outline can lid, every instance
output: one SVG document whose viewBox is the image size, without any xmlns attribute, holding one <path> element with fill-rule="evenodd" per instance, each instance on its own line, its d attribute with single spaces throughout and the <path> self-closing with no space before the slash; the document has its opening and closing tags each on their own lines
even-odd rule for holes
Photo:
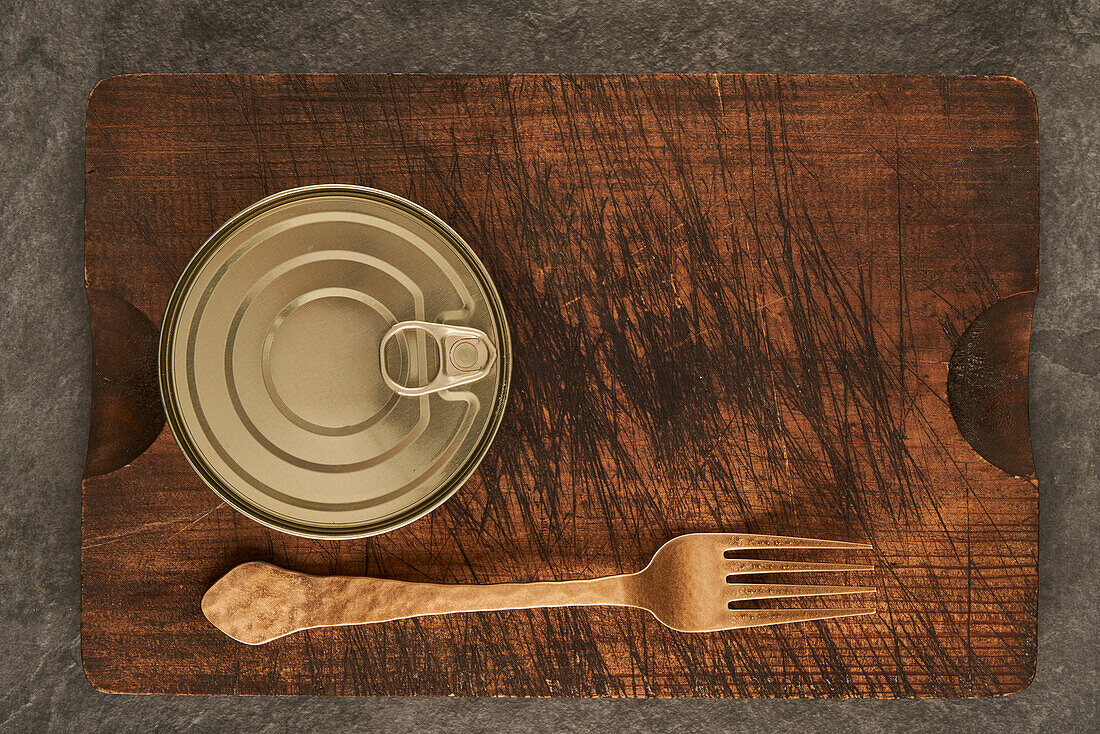
<svg viewBox="0 0 1100 734">
<path fill-rule="evenodd" d="M 359 537 L 387 531 L 418 518 L 444 501 L 464 483 L 484 455 L 500 423 L 508 391 L 511 361 L 510 342 L 501 301 L 483 265 L 458 235 L 430 212 L 394 194 L 356 186 L 328 185 L 287 190 L 252 205 L 224 225 L 197 252 L 171 295 L 161 334 L 161 389 L 171 430 L 191 465 L 225 501 L 251 518 L 288 533 L 323 538 Z"/>
</svg>

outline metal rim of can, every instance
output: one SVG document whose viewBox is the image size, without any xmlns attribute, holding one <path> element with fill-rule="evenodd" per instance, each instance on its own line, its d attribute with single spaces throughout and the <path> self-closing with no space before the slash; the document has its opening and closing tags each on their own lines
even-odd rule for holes
<svg viewBox="0 0 1100 734">
<path fill-rule="evenodd" d="M 500 427 L 510 391 L 512 359 L 510 332 L 501 297 L 485 266 L 462 237 L 434 213 L 403 197 L 380 189 L 350 184 L 318 184 L 287 189 L 268 196 L 241 210 L 222 225 L 198 248 L 185 267 L 170 295 L 160 331 L 158 350 L 158 377 L 161 399 L 171 433 L 189 465 L 217 496 L 236 511 L 262 525 L 298 537 L 326 540 L 347 540 L 378 535 L 400 528 L 425 516 L 454 496 L 466 483 L 483 460 Z M 175 333 L 180 309 L 197 275 L 210 256 L 239 228 L 261 214 L 294 201 L 324 195 L 343 195 L 371 199 L 393 206 L 420 219 L 438 233 L 464 262 L 483 291 L 497 326 L 499 372 L 496 395 L 484 433 L 459 470 L 451 475 L 428 499 L 414 504 L 390 519 L 326 533 L 306 524 L 297 524 L 271 515 L 244 501 L 215 477 L 201 458 L 201 454 L 190 438 L 179 410 L 176 389 L 171 380 L 170 367 Z"/>
</svg>

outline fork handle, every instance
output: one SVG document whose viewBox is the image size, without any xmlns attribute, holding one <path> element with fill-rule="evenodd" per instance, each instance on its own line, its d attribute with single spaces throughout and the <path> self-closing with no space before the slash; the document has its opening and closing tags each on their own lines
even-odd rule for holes
<svg viewBox="0 0 1100 734">
<path fill-rule="evenodd" d="M 251 644 L 261 644 L 293 632 L 309 628 L 374 623 L 419 616 L 467 612 L 563 606 L 613 605 L 627 606 L 631 574 L 573 581 L 493 584 L 483 585 L 421 583 L 363 577 L 306 575 L 258 561 L 238 566 L 212 586 L 202 600 L 202 611 L 213 624 L 234 639 Z"/>
<path fill-rule="evenodd" d="M 337 601 L 331 611 L 333 615 L 347 617 L 343 623 L 379 622 L 418 616 L 471 612 L 550 607 L 623 604 L 624 595 L 624 575 L 591 579 L 554 582 L 505 583 L 495 584 L 444 584 L 409 582 L 367 578 L 354 578 L 342 591 L 333 586 Z M 343 599 L 350 602 L 346 608 L 342 604 Z"/>
</svg>

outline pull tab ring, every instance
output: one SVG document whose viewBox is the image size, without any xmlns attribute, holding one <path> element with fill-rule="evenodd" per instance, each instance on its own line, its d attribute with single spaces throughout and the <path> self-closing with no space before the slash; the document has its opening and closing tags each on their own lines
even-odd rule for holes
<svg viewBox="0 0 1100 734">
<path fill-rule="evenodd" d="M 381 374 L 386 385 L 399 395 L 413 397 L 427 395 L 480 380 L 487 375 L 495 363 L 497 355 L 496 349 L 484 332 L 470 327 L 411 320 L 397 323 L 386 332 L 381 341 L 379 350 Z M 390 340 L 398 334 L 409 330 L 421 330 L 428 334 L 437 347 L 440 367 L 435 377 L 426 386 L 410 387 L 402 385 L 393 379 L 389 373 L 386 357 L 386 348 Z"/>
</svg>

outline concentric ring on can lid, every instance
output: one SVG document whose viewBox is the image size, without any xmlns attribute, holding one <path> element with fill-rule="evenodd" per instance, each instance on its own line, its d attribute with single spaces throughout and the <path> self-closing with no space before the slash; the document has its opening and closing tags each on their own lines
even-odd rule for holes
<svg viewBox="0 0 1100 734">
<path fill-rule="evenodd" d="M 502 419 L 510 380 L 510 339 L 500 298 L 482 263 L 456 232 L 426 210 L 396 195 L 359 186 L 325 185 L 293 189 L 270 196 L 237 214 L 202 245 L 185 269 L 170 298 L 160 338 L 160 383 L 169 425 L 188 462 L 220 497 L 245 515 L 283 532 L 318 538 L 352 538 L 386 532 L 424 515 L 454 494 L 484 456 Z"/>
</svg>

